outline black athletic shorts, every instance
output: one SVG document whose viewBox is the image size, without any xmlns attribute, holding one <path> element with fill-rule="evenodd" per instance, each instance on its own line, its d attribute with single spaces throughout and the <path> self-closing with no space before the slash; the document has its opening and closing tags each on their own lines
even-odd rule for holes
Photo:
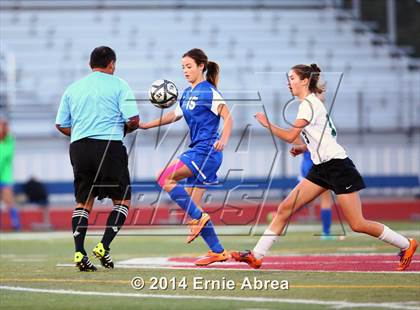
<svg viewBox="0 0 420 310">
<path fill-rule="evenodd" d="M 127 200 L 131 199 L 131 193 L 130 178 L 128 168 L 128 158 L 125 146 L 121 141 L 112 141 L 84 138 L 70 144 L 70 159 L 73 167 L 75 196 L 77 203 L 86 203 L 89 197 L 98 197 L 98 199 L 109 198 L 117 200 Z"/>
<path fill-rule="evenodd" d="M 344 194 L 358 191 L 366 187 L 362 177 L 351 160 L 348 158 L 343 159 L 333 159 L 317 165 L 314 164 L 306 177 L 306 179 L 324 188 L 334 191 L 335 194 Z"/>
</svg>

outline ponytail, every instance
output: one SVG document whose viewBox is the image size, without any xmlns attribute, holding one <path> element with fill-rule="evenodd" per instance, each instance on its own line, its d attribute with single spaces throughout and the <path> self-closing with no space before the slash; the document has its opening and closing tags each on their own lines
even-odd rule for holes
<svg viewBox="0 0 420 310">
<path fill-rule="evenodd" d="M 318 66 L 318 65 L 314 63 L 310 65 L 301 64 L 293 66 L 292 68 L 302 81 L 305 77 L 309 79 L 309 83 L 308 87 L 309 91 L 316 94 L 320 94 L 324 92 L 325 90 L 325 84 L 323 85 L 319 85 L 320 74 L 321 70 Z"/>
<path fill-rule="evenodd" d="M 217 63 L 212 61 L 208 61 L 207 66 L 206 80 L 210 83 L 216 87 L 218 82 L 220 69 L 218 64 Z"/>
<path fill-rule="evenodd" d="M 193 58 L 197 65 L 203 64 L 204 65 L 203 70 L 203 72 L 206 72 L 206 80 L 210 83 L 216 87 L 217 87 L 217 81 L 218 83 L 220 69 L 218 64 L 216 62 L 210 61 L 209 61 L 207 56 L 202 49 L 194 48 L 184 53 L 182 57 L 188 57 Z"/>
<path fill-rule="evenodd" d="M 312 71 L 309 84 L 309 90 L 314 93 L 319 94 L 321 94 L 324 90 L 324 85 L 322 86 L 319 85 L 320 74 L 321 70 L 317 65 L 317 64 L 314 63 L 310 65 Z"/>
</svg>

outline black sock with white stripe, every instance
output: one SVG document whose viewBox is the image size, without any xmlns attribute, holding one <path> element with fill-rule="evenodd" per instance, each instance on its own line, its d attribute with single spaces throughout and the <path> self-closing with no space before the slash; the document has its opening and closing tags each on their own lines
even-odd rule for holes
<svg viewBox="0 0 420 310">
<path fill-rule="evenodd" d="M 128 210 L 129 210 L 128 206 L 120 204 L 116 204 L 113 209 L 109 215 L 106 228 L 101 242 L 103 243 L 105 249 L 109 251 L 109 246 L 112 241 L 119 231 L 123 225 L 128 215 Z"/>
<path fill-rule="evenodd" d="M 84 242 L 87 230 L 88 225 L 89 211 L 83 208 L 76 208 L 73 213 L 72 218 L 72 228 L 75 246 L 75 250 L 76 252 L 80 252 L 85 255 L 87 255 L 87 254 L 84 248 Z"/>
</svg>

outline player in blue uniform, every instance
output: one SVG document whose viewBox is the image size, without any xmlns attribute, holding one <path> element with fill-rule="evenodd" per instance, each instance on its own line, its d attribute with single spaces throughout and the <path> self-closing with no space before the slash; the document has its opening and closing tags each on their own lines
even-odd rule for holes
<svg viewBox="0 0 420 310">
<path fill-rule="evenodd" d="M 182 55 L 182 66 L 185 78 L 191 85 L 184 92 L 176 109 L 166 114 L 161 118 L 145 123 L 140 123 L 138 128 L 147 129 L 175 122 L 184 117 L 190 131 L 191 142 L 187 151 L 182 154 L 159 173 L 157 180 L 159 184 L 180 207 L 187 212 L 192 219 L 189 223 L 191 231 L 187 239 L 187 243 L 191 242 L 200 234 L 210 248 L 208 254 L 195 261 L 196 265 L 205 266 L 215 262 L 219 262 L 228 260 L 228 254 L 219 241 L 210 217 L 199 207 L 199 203 L 208 185 L 217 183 L 217 172 L 222 162 L 223 156 L 222 152 L 228 141 L 232 127 L 232 119 L 228 108 L 217 87 L 219 76 L 219 67 L 215 62 L 209 61 L 205 53 L 199 49 L 193 49 Z M 222 134 L 217 133 L 221 117 L 224 123 Z M 187 183 L 185 188 L 177 182 L 186 179 Z"/>
<path fill-rule="evenodd" d="M 332 200 L 329 191 L 326 191 L 320 195 L 321 203 L 321 218 L 323 230 L 323 235 L 322 233 L 321 239 L 325 240 L 329 240 L 333 237 L 330 234 L 331 221 L 332 217 L 332 210 L 331 212 Z M 311 156 L 309 151 L 304 151 L 300 169 L 301 174 L 299 178 L 299 181 L 307 176 L 309 172 L 313 165 L 313 161 L 311 160 Z"/>
</svg>

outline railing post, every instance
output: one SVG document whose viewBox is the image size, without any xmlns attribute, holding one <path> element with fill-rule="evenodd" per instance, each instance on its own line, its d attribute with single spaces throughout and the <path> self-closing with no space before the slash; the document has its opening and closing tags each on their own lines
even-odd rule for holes
<svg viewBox="0 0 420 310">
<path fill-rule="evenodd" d="M 363 144 L 364 142 L 364 135 L 365 131 L 364 127 L 365 121 L 364 114 L 364 110 L 363 93 L 360 91 L 358 91 L 357 96 L 357 110 L 358 124 L 357 122 L 358 128 L 358 140 L 359 144 Z"/>
</svg>

